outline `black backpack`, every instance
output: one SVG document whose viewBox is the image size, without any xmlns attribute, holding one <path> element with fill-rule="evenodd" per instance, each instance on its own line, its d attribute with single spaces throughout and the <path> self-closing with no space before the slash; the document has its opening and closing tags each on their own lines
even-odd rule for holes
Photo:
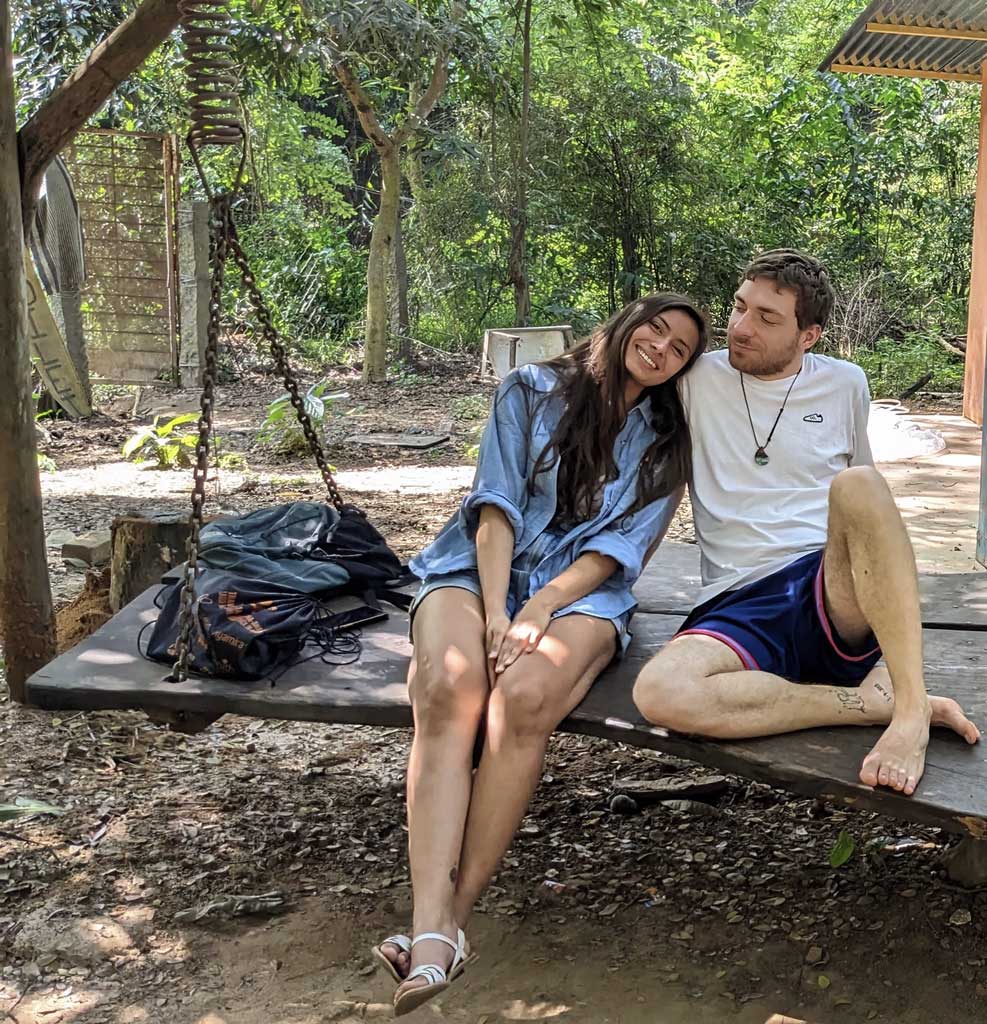
<svg viewBox="0 0 987 1024">
<path fill-rule="evenodd" d="M 243 680 L 268 678 L 304 659 L 303 648 L 312 645 L 311 657 L 320 657 L 332 664 L 346 663 L 360 657 L 359 635 L 351 629 L 354 621 L 368 621 L 363 609 L 339 612 L 328 606 L 334 598 L 356 594 L 377 618 L 387 618 L 379 606 L 382 600 L 406 609 L 412 598 L 396 588 L 413 579 L 365 514 L 351 505 L 339 510 L 319 503 L 297 502 L 211 523 L 202 530 L 193 594 L 189 668 L 196 673 Z M 174 663 L 180 627 L 183 571 L 172 570 L 155 601 L 161 611 L 153 626 L 145 655 L 153 660 Z"/>
</svg>

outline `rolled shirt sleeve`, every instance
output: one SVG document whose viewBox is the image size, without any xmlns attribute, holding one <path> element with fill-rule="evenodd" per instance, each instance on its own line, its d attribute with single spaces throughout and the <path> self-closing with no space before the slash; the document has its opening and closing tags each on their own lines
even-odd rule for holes
<svg viewBox="0 0 987 1024">
<path fill-rule="evenodd" d="M 614 558 L 620 565 L 625 583 L 632 586 L 641 574 L 645 557 L 655 540 L 663 536 L 671 522 L 682 496 L 682 490 L 676 490 L 673 494 L 657 499 L 630 515 L 617 520 L 611 525 L 579 542 L 575 552 L 575 558 L 592 551 Z"/>
<path fill-rule="evenodd" d="M 860 380 L 852 398 L 853 435 L 850 465 L 855 466 L 873 466 L 874 462 L 868 436 L 868 427 L 869 411 L 871 398 L 866 377 L 861 369 L 859 374 Z"/>
<path fill-rule="evenodd" d="M 461 509 L 461 525 L 469 538 L 474 540 L 479 521 L 480 509 L 485 505 L 493 505 L 503 512 L 513 527 L 516 542 L 521 536 L 524 528 L 523 518 L 528 496 L 527 482 L 528 470 L 528 441 L 531 434 L 531 394 L 520 378 L 521 370 L 515 370 L 506 377 L 498 389 L 490 416 L 481 441 L 476 472 L 471 492 L 463 501 Z"/>
</svg>

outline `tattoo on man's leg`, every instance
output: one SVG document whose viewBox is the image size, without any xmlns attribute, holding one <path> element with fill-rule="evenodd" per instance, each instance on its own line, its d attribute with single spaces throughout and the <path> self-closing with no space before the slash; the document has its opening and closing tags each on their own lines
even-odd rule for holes
<svg viewBox="0 0 987 1024">
<path fill-rule="evenodd" d="M 454 866 L 451 870 L 449 876 L 451 884 L 455 885 L 458 880 L 458 868 Z"/>
<path fill-rule="evenodd" d="M 884 698 L 887 703 L 891 703 L 893 700 L 893 694 L 884 685 L 878 682 L 874 684 L 876 691 Z"/>
<path fill-rule="evenodd" d="M 850 711 L 858 711 L 862 713 L 866 711 L 863 699 L 859 693 L 847 689 L 837 688 L 836 693 L 837 698 L 843 709 Z"/>
</svg>

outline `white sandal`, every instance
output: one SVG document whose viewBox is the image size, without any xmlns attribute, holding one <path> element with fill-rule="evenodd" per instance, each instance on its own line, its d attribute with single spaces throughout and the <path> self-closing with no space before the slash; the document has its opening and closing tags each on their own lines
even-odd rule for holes
<svg viewBox="0 0 987 1024">
<path fill-rule="evenodd" d="M 446 989 L 465 969 L 467 965 L 476 959 L 475 954 L 467 954 L 465 933 L 461 929 L 457 929 L 457 942 L 442 934 L 431 932 L 423 933 L 415 937 L 411 945 L 426 940 L 441 941 L 454 950 L 453 960 L 447 970 L 436 964 L 424 964 L 410 971 L 404 982 L 421 977 L 426 978 L 427 984 L 407 989 L 395 996 L 394 1003 L 395 1016 L 407 1014 Z"/>
<path fill-rule="evenodd" d="M 412 945 L 411 941 L 406 935 L 399 934 L 388 937 L 372 948 L 372 955 L 381 963 L 399 985 L 407 979 L 399 974 L 395 962 L 386 955 L 382 948 L 384 944 L 391 944 L 410 957 Z"/>
</svg>

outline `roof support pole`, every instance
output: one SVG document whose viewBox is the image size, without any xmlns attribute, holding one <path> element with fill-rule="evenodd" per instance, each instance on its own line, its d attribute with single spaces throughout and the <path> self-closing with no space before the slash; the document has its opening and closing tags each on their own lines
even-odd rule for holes
<svg viewBox="0 0 987 1024">
<path fill-rule="evenodd" d="M 966 358 L 964 384 L 964 416 L 981 425 L 981 457 L 976 559 L 981 565 L 987 566 L 987 432 L 982 428 L 986 418 L 984 411 L 987 336 L 987 60 L 981 67 L 981 104 L 970 285 Z"/>
<path fill-rule="evenodd" d="M 987 347 L 987 60 L 981 67 L 981 108 L 973 233 L 964 391 L 963 416 L 981 425 L 984 419 L 984 393 L 985 351 Z"/>
</svg>

